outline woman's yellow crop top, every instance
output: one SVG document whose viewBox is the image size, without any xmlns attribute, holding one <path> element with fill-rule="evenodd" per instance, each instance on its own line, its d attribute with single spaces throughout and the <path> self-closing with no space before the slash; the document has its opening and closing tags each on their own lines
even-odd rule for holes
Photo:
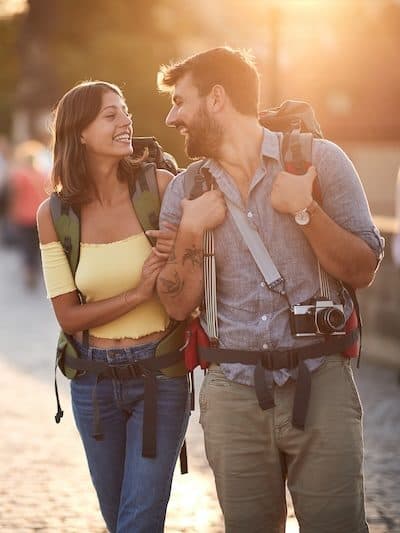
<svg viewBox="0 0 400 533">
<path fill-rule="evenodd" d="M 52 298 L 78 289 L 85 297 L 87 303 L 106 299 L 123 293 L 137 286 L 139 282 L 143 265 L 151 250 L 151 245 L 143 232 L 119 241 L 103 244 L 96 244 L 80 243 L 80 258 L 74 281 L 64 250 L 60 242 L 53 242 L 40 245 L 43 269 L 48 298 Z M 140 304 L 135 308 L 122 316 L 102 326 L 91 328 L 90 334 L 97 337 L 113 339 L 130 338 L 136 339 L 151 333 L 165 330 L 170 320 L 156 295 Z"/>
</svg>

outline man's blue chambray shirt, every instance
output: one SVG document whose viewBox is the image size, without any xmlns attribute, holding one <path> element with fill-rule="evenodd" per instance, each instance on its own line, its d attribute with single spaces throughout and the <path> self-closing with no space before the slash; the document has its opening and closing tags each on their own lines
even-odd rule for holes
<svg viewBox="0 0 400 533">
<path fill-rule="evenodd" d="M 290 329 L 288 303 L 284 297 L 269 290 L 228 210 L 225 221 L 214 230 L 217 277 L 217 300 L 220 348 L 259 350 L 288 349 L 321 341 L 315 337 L 297 338 L 293 336 Z M 270 196 L 273 180 L 282 167 L 280 155 L 281 134 L 264 129 L 264 135 L 259 166 L 251 182 L 247 205 L 245 205 L 233 180 L 215 160 L 208 160 L 204 163 L 210 171 L 224 195 L 243 210 L 247 215 L 249 223 L 256 227 L 277 268 L 284 280 L 290 304 L 299 304 L 319 294 L 319 281 L 317 261 L 306 238 L 292 216 L 275 211 L 270 204 Z M 373 222 L 363 188 L 353 164 L 338 146 L 325 139 L 315 139 L 313 143 L 312 161 L 317 170 L 322 192 L 322 208 L 340 226 L 363 239 L 375 253 L 378 261 L 382 258 L 384 242 Z M 179 224 L 182 214 L 180 202 L 184 196 L 183 182 L 185 171 L 171 181 L 164 197 L 160 220 Z M 225 363 L 221 366 L 227 378 L 246 385 L 254 385 L 254 366 Z M 267 383 L 272 384 L 272 377 L 278 385 L 284 384 L 290 376 L 296 380 L 297 370 L 282 370 L 272 372 L 266 371 Z M 329 278 L 330 288 L 333 301 L 339 304 L 341 286 L 334 278 Z M 324 358 L 306 360 L 310 371 L 319 367 Z M 352 307 L 350 297 L 345 293 L 345 313 L 347 319 L 351 313 Z M 204 327 L 206 321 L 203 314 L 202 321 Z"/>
</svg>

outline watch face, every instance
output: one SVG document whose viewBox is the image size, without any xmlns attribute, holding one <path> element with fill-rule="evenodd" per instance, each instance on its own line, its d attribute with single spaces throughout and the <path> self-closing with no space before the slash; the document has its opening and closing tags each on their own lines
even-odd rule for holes
<svg viewBox="0 0 400 533">
<path fill-rule="evenodd" d="M 296 223 L 300 225 L 307 225 L 310 221 L 310 216 L 309 212 L 305 209 L 295 214 L 294 218 Z"/>
</svg>

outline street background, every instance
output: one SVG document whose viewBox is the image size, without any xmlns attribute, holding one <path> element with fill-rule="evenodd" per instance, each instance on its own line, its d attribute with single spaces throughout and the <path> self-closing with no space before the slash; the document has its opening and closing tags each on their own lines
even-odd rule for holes
<svg viewBox="0 0 400 533">
<path fill-rule="evenodd" d="M 261 75 L 261 109 L 276 106 L 286 99 L 303 99 L 312 104 L 325 136 L 340 145 L 350 157 L 360 175 L 375 220 L 386 240 L 386 253 L 373 287 L 359 292 L 364 324 L 364 353 L 360 370 L 354 370 L 364 407 L 366 501 L 371 533 L 400 532 L 399 450 L 400 422 L 400 71 L 398 64 L 400 45 L 400 0 L 157 0 L 142 2 L 119 0 L 0 0 L 0 429 L 0 531 L 21 533 L 39 531 L 50 533 L 100 532 L 104 529 L 70 408 L 68 381 L 58 376 L 64 417 L 60 425 L 55 425 L 54 356 L 58 327 L 43 288 L 40 271 L 23 269 L 15 228 L 22 221 L 13 219 L 13 179 L 20 173 L 45 180 L 51 170 L 51 113 L 62 94 L 82 79 L 102 79 L 121 85 L 133 116 L 136 135 L 156 137 L 182 168 L 188 163 L 179 134 L 163 125 L 170 101 L 156 92 L 156 74 L 160 65 L 209 47 L 227 44 L 252 50 Z M 213 479 L 204 455 L 202 434 L 196 410 L 192 415 L 188 433 L 189 475 L 183 476 L 176 470 L 166 525 L 167 533 L 223 533 L 222 519 L 216 499 Z M 287 533 L 298 531 L 290 506 Z M 197 393 L 203 376 L 198 370 L 196 378 Z M 34 160 L 35 168 L 25 166 Z M 32 214 L 31 229 L 36 225 Z"/>
</svg>

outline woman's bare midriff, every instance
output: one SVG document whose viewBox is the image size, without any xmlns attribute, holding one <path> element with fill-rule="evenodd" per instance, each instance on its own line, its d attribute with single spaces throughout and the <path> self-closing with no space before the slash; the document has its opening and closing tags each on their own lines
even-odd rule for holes
<svg viewBox="0 0 400 533">
<path fill-rule="evenodd" d="M 149 334 L 141 337 L 137 339 L 130 338 L 114 339 L 102 338 L 89 335 L 89 345 L 92 347 L 96 347 L 101 349 L 116 348 L 127 348 L 131 347 L 159 341 L 161 339 L 166 335 L 167 331 L 162 331 Z M 74 337 L 78 340 L 78 342 L 82 343 L 82 332 L 78 332 Z"/>
</svg>

